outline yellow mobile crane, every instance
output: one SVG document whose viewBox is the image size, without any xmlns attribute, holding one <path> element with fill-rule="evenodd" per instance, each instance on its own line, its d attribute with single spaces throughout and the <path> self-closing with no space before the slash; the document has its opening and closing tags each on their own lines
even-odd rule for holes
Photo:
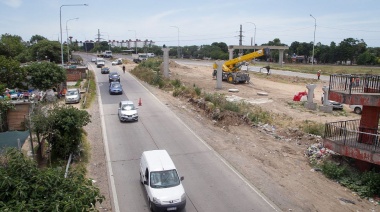
<svg viewBox="0 0 380 212">
<path fill-rule="evenodd" d="M 222 66 L 222 80 L 226 80 L 230 83 L 242 83 L 249 82 L 250 78 L 248 73 L 248 69 L 247 71 L 243 71 L 239 68 L 243 65 L 243 62 L 249 61 L 255 58 L 260 57 L 265 55 L 269 55 L 269 48 L 265 48 L 236 58 L 226 61 Z M 213 73 L 213 77 L 216 77 L 217 70 L 218 66 L 215 62 L 213 66 L 214 71 Z"/>
</svg>

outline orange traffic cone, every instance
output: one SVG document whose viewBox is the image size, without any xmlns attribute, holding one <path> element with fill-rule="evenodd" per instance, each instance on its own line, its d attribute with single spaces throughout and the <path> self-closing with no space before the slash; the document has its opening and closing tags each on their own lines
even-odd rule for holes
<svg viewBox="0 0 380 212">
<path fill-rule="evenodd" d="M 138 106 L 142 106 L 141 98 L 139 98 Z"/>
</svg>

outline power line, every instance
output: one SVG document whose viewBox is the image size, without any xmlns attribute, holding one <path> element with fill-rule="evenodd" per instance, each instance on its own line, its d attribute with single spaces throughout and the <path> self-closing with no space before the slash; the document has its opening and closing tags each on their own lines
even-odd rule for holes
<svg viewBox="0 0 380 212">
<path fill-rule="evenodd" d="M 347 29 L 337 28 L 331 27 L 317 26 L 323 28 L 332 29 L 346 31 L 351 31 L 366 32 L 380 32 L 380 31 L 368 30 L 353 29 Z"/>
</svg>

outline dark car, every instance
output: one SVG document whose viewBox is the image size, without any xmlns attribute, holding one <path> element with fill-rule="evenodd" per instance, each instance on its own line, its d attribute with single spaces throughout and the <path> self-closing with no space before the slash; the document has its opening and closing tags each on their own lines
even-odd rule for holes
<svg viewBox="0 0 380 212">
<path fill-rule="evenodd" d="M 104 74 L 109 74 L 110 72 L 109 68 L 108 67 L 105 67 L 101 68 L 101 73 Z"/>
<path fill-rule="evenodd" d="M 109 88 L 109 92 L 111 95 L 114 94 L 121 94 L 123 93 L 122 84 L 121 86 L 120 82 L 111 82 Z"/>
<path fill-rule="evenodd" d="M 110 84 L 112 82 L 120 82 L 120 75 L 116 72 L 113 72 L 109 73 L 109 80 Z"/>
</svg>

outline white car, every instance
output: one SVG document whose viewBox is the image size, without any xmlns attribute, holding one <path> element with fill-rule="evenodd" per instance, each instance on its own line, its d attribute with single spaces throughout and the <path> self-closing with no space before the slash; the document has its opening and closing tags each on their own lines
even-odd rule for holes
<svg viewBox="0 0 380 212">
<path fill-rule="evenodd" d="M 121 58 L 114 61 L 111 63 L 113 65 L 111 66 L 118 65 L 122 64 L 122 59 Z"/>
<path fill-rule="evenodd" d="M 361 114 L 362 112 L 362 107 L 364 106 L 360 105 L 349 105 L 350 108 L 353 109 L 356 114 Z"/>
<path fill-rule="evenodd" d="M 138 121 L 138 116 L 137 107 L 135 107 L 132 101 L 122 101 L 119 103 L 118 114 L 119 119 L 121 122 L 128 121 Z"/>
<path fill-rule="evenodd" d="M 65 101 L 66 105 L 68 103 L 79 103 L 81 99 L 81 95 L 79 89 L 75 88 L 73 89 L 68 89 L 65 95 Z"/>
</svg>

